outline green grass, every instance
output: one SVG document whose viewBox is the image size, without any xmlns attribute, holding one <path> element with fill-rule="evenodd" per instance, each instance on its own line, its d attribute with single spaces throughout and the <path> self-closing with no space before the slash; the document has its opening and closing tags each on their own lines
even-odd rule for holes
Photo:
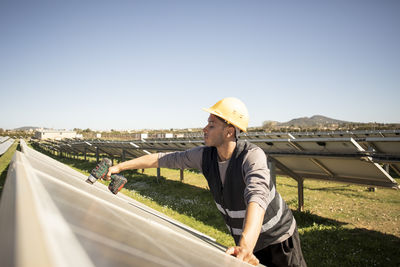
<svg viewBox="0 0 400 267">
<path fill-rule="evenodd" d="M 304 187 L 305 212 L 297 212 L 297 183 L 292 179 L 278 176 L 277 183 L 277 188 L 292 210 L 298 225 L 304 256 L 309 266 L 400 266 L 400 191 L 391 189 L 378 188 L 377 192 L 370 192 L 366 190 L 367 186 L 361 186 L 313 180 L 305 180 Z M 226 246 L 232 245 L 233 242 L 207 188 L 207 184 L 203 176 L 195 172 L 185 171 L 185 178 L 183 184 L 179 180 L 179 170 L 161 169 L 161 178 L 157 180 L 156 175 L 156 169 L 147 169 L 144 173 L 132 171 L 122 173 L 129 181 L 122 192 L 143 203 L 212 237 L 216 238 L 218 242 Z M 79 159 L 70 159 L 55 157 L 55 158 L 87 175 L 96 164 L 92 157 L 90 162 L 86 162 Z"/>
<path fill-rule="evenodd" d="M 10 147 L 0 158 L 0 198 L 2 193 L 3 188 L 6 178 L 9 165 L 10 162 L 16 150 L 18 145 L 18 141 L 15 141 Z"/>
</svg>

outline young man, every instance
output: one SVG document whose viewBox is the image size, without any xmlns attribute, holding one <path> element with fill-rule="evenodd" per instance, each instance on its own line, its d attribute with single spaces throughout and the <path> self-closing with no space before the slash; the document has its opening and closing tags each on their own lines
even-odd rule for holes
<svg viewBox="0 0 400 267">
<path fill-rule="evenodd" d="M 110 168 L 107 176 L 130 169 L 154 168 L 158 167 L 177 168 L 195 168 L 201 170 L 207 181 L 217 207 L 221 213 L 229 230 L 234 238 L 236 245 L 227 249 L 226 253 L 234 256 L 239 259 L 254 265 L 261 263 L 268 266 L 307 266 L 302 254 L 296 222 L 291 212 L 271 181 L 265 153 L 258 147 L 246 141 L 238 141 L 237 135 L 242 131 L 247 132 L 248 120 L 248 112 L 246 107 L 238 98 L 224 98 L 208 109 L 203 109 L 210 113 L 207 126 L 203 129 L 205 145 L 181 152 L 151 154 L 118 164 Z"/>
</svg>

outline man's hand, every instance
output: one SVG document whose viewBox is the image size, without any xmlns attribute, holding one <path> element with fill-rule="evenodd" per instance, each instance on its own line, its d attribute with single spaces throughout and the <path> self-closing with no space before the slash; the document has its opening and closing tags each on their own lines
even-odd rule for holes
<svg viewBox="0 0 400 267">
<path fill-rule="evenodd" d="M 226 251 L 227 254 L 232 255 L 241 260 L 250 264 L 255 265 L 255 266 L 259 264 L 259 261 L 250 250 L 244 247 L 236 246 L 232 247 L 229 247 Z"/>
<path fill-rule="evenodd" d="M 120 171 L 119 167 L 116 165 L 111 167 L 110 167 L 106 176 L 105 175 L 105 180 L 109 180 L 111 179 L 111 175 L 117 173 L 121 172 Z"/>
<path fill-rule="evenodd" d="M 260 233 L 264 215 L 265 211 L 261 207 L 260 205 L 255 202 L 250 202 L 247 208 L 244 227 L 238 246 L 228 248 L 226 251 L 227 254 L 232 255 L 241 260 L 250 264 L 255 265 L 259 265 L 259 260 L 254 256 L 253 251 Z"/>
</svg>

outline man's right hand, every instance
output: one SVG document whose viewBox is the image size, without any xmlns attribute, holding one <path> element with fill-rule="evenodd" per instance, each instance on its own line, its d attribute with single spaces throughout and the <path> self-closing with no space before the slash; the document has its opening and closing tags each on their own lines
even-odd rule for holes
<svg viewBox="0 0 400 267">
<path fill-rule="evenodd" d="M 117 173 L 121 172 L 120 171 L 119 167 L 117 166 L 119 165 L 115 165 L 115 166 L 110 167 L 107 174 L 105 178 L 105 180 L 109 180 L 111 179 L 111 175 Z"/>
<path fill-rule="evenodd" d="M 110 167 L 106 176 L 105 177 L 106 180 L 110 180 L 112 174 L 119 173 L 122 171 L 130 170 L 135 169 L 158 168 L 158 153 L 152 153 L 154 154 L 145 155 L 138 158 L 135 158 L 128 161 L 122 162 L 114 166 Z"/>
</svg>

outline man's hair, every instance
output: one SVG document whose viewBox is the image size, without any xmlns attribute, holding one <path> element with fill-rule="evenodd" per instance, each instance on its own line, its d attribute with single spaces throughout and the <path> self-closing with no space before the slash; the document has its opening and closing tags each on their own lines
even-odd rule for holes
<svg viewBox="0 0 400 267">
<path fill-rule="evenodd" d="M 215 115 L 215 117 L 216 117 L 225 124 L 225 127 L 230 126 L 235 128 L 235 138 L 238 139 L 238 137 L 241 131 L 239 128 L 234 125 L 230 123 L 224 119 L 220 117 Z"/>
<path fill-rule="evenodd" d="M 224 123 L 228 125 L 231 125 L 234 126 L 228 122 L 224 119 L 218 116 L 214 115 L 214 116 Z"/>
</svg>

